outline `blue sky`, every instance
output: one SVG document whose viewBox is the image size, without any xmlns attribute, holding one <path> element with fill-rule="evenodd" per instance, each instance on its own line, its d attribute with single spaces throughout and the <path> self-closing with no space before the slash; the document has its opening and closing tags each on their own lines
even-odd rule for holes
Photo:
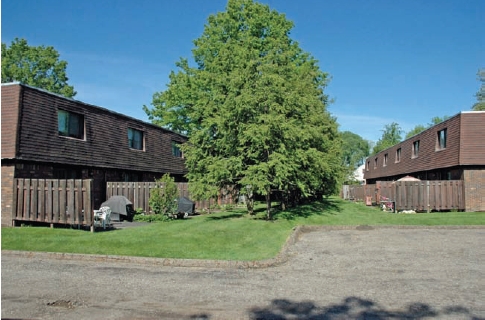
<svg viewBox="0 0 485 320">
<path fill-rule="evenodd" d="M 319 62 L 319 67 L 333 77 L 325 92 L 334 100 L 328 110 L 336 117 L 342 131 L 348 130 L 374 142 L 379 139 L 386 124 L 397 122 L 405 132 L 420 124 L 426 124 L 435 116 L 451 116 L 471 108 L 480 85 L 476 77 L 477 69 L 485 67 L 485 39 L 484 34 L 485 0 L 261 0 L 294 22 L 295 26 L 291 33 L 292 39 L 298 42 L 303 50 L 312 54 Z M 31 46 L 43 45 L 53 46 L 68 63 L 69 82 L 78 92 L 75 99 L 148 121 L 141 106 L 150 105 L 154 92 L 165 90 L 169 74 L 181 56 L 192 59 L 193 40 L 200 36 L 209 15 L 225 10 L 226 0 L 7 0 L 1 2 L 1 41 L 9 45 L 15 37 L 25 38 Z"/>
</svg>

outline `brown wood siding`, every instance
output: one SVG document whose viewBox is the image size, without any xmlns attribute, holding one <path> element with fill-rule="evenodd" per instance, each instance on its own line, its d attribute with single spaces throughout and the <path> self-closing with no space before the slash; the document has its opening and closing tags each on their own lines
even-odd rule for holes
<svg viewBox="0 0 485 320">
<path fill-rule="evenodd" d="M 364 179 L 375 179 L 402 175 L 445 168 L 449 168 L 480 162 L 472 164 L 485 164 L 484 150 L 485 150 L 484 128 L 483 123 L 485 123 L 485 112 L 481 112 L 467 113 L 461 113 L 417 135 L 406 140 L 367 159 L 364 174 Z M 445 149 L 441 150 L 437 149 L 437 136 L 439 131 L 446 128 L 447 130 L 447 144 Z M 413 158 L 412 154 L 413 142 L 419 140 L 420 142 L 419 153 L 417 157 Z M 396 150 L 401 147 L 401 161 L 396 163 Z M 388 159 L 387 166 L 382 165 L 385 154 L 388 154 Z M 378 159 L 376 168 L 374 168 L 375 158 Z"/>
<path fill-rule="evenodd" d="M 108 168 L 152 172 L 169 172 L 173 174 L 184 174 L 186 171 L 183 159 L 172 155 L 171 141 L 174 140 L 182 143 L 186 141 L 186 137 L 180 135 L 150 124 L 105 109 L 55 95 L 30 87 L 23 86 L 23 110 L 21 120 L 21 128 L 18 159 L 83 166 Z M 58 136 L 58 122 L 57 113 L 59 109 L 83 115 L 85 124 L 85 140 Z M 130 149 L 128 145 L 128 128 L 133 128 L 143 132 L 145 145 L 144 150 L 138 150 Z"/>
<path fill-rule="evenodd" d="M 468 112 L 462 113 L 461 122 L 461 127 L 462 137 L 460 155 L 460 164 L 465 165 L 485 165 L 485 111 L 480 112 Z"/>
<path fill-rule="evenodd" d="M 16 153 L 17 137 L 19 118 L 20 99 L 21 89 L 20 85 L 11 84 L 1 86 L 1 153 L 2 159 L 8 158 L 9 159 L 13 159 Z"/>
</svg>

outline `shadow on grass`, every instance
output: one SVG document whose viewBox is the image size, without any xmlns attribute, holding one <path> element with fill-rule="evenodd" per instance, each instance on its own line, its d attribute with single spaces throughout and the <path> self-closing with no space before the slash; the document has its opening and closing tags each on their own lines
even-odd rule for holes
<svg viewBox="0 0 485 320">
<path fill-rule="evenodd" d="M 452 317 L 474 319 L 480 319 L 475 316 L 466 308 L 459 306 L 451 306 L 445 307 L 440 310 L 422 302 L 415 302 L 400 310 L 388 310 L 381 306 L 377 303 L 370 300 L 357 297 L 347 297 L 341 303 L 320 307 L 309 301 L 298 302 L 285 299 L 274 299 L 269 306 L 252 308 L 249 312 L 249 319 L 313 319 L 374 319 L 378 320 L 385 319 L 413 319 L 436 318 L 445 316 Z"/>
<path fill-rule="evenodd" d="M 340 203 L 337 199 L 327 198 L 322 200 L 300 205 L 296 207 L 288 209 L 284 211 L 276 212 L 274 215 L 274 219 L 278 219 L 293 220 L 297 218 L 307 218 L 314 215 L 334 215 L 341 211 Z"/>
<path fill-rule="evenodd" d="M 220 214 L 208 216 L 206 219 L 209 220 L 224 220 L 228 219 L 239 218 L 243 217 L 245 213 L 237 212 L 238 213 L 234 213 Z"/>
<path fill-rule="evenodd" d="M 297 218 L 307 218 L 314 215 L 335 215 L 342 210 L 339 200 L 331 198 L 327 198 L 322 200 L 299 205 L 293 208 L 290 208 L 284 211 L 279 210 L 279 207 L 272 207 L 272 212 L 273 220 L 283 219 L 284 220 L 293 220 Z M 219 213 L 216 215 L 207 216 L 207 220 L 221 220 L 244 217 L 248 212 L 236 211 L 238 212 Z M 254 213 L 250 218 L 257 220 L 267 220 L 266 213 L 266 207 L 261 206 L 254 209 Z"/>
</svg>

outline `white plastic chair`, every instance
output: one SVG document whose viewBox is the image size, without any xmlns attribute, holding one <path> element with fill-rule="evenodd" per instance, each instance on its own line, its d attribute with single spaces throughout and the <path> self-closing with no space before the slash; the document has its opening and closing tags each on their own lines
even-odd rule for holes
<svg viewBox="0 0 485 320">
<path fill-rule="evenodd" d="M 110 207 L 102 207 L 98 210 L 94 210 L 94 224 L 97 225 L 101 225 L 106 230 L 106 226 L 111 224 L 111 220 L 110 218 L 111 214 L 111 210 Z"/>
</svg>

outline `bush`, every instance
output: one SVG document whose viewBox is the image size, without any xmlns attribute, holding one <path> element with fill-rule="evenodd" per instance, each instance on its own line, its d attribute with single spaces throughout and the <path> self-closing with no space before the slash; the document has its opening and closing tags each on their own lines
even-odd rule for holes
<svg viewBox="0 0 485 320">
<path fill-rule="evenodd" d="M 163 222 L 168 221 L 171 219 L 168 215 L 154 214 L 147 215 L 143 215 L 139 214 L 141 215 L 135 215 L 134 220 L 134 221 L 141 222 L 155 222 L 159 221 Z"/>
<path fill-rule="evenodd" d="M 173 178 L 169 174 L 165 174 L 162 178 L 156 181 L 160 185 L 150 191 L 149 204 L 153 212 L 157 215 L 161 215 L 171 217 L 177 213 L 177 207 L 178 190 Z"/>
</svg>

